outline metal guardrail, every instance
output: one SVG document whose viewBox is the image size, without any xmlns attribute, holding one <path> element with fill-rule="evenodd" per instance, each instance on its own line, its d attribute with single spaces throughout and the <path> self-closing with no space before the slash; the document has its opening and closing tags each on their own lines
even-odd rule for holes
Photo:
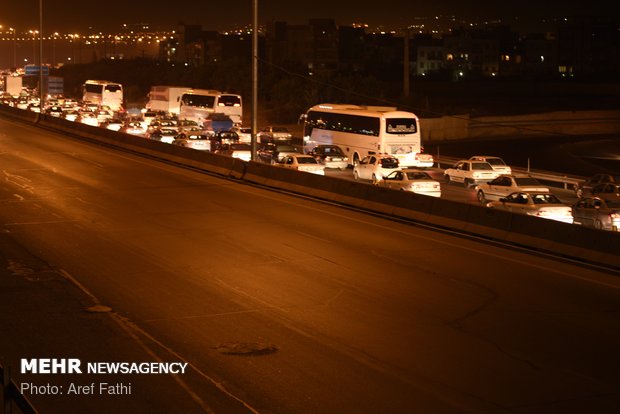
<svg viewBox="0 0 620 414">
<path fill-rule="evenodd" d="M 4 367 L 0 364 L 0 377 L 2 380 L 2 385 L 0 388 L 0 401 L 2 410 L 2 414 L 38 414 L 38 412 L 26 397 L 19 390 L 17 385 L 10 377 L 9 373 L 5 371 Z"/>
<path fill-rule="evenodd" d="M 523 168 L 518 168 L 512 167 L 513 172 L 520 174 L 526 174 L 542 181 L 559 184 L 566 190 L 573 189 L 575 185 L 584 180 L 584 178 L 580 177 L 561 175 L 555 173 L 543 171 L 534 171 Z M 462 159 L 463 158 L 442 157 L 435 159 L 438 168 L 449 168 Z"/>
</svg>

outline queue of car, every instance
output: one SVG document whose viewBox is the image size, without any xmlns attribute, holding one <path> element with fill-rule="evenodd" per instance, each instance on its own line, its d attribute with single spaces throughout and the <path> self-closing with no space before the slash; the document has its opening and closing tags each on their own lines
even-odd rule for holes
<svg viewBox="0 0 620 414">
<path fill-rule="evenodd" d="M 598 174 L 576 184 L 574 188 L 578 201 L 571 205 L 564 203 L 543 184 L 529 174 L 516 174 L 500 157 L 489 155 L 474 155 L 467 159 L 460 160 L 442 172 L 446 183 L 461 183 L 468 191 L 473 188 L 477 200 L 488 208 L 560 221 L 606 231 L 620 231 L 620 175 Z M 12 106 L 72 121 L 105 128 L 171 144 L 199 150 L 203 150 L 247 161 L 251 159 L 251 128 L 237 126 L 229 131 L 206 131 L 194 121 L 176 119 L 168 114 L 145 111 L 140 115 L 117 114 L 107 107 L 89 103 L 82 103 L 68 99 L 48 100 L 43 110 L 34 98 L 6 101 Z M 323 175 L 326 169 L 347 170 L 351 164 L 343 150 L 336 145 L 318 145 L 305 154 L 291 143 L 292 135 L 283 127 L 269 126 L 260 130 L 257 135 L 259 146 L 256 153 L 258 161 L 282 168 Z M 362 159 L 352 163 L 353 180 L 365 180 L 379 187 L 441 198 L 441 183 L 421 168 L 402 168 L 396 155 L 378 153 L 370 153 Z M 434 162 L 431 155 L 419 160 L 420 167 L 432 167 Z"/>
</svg>

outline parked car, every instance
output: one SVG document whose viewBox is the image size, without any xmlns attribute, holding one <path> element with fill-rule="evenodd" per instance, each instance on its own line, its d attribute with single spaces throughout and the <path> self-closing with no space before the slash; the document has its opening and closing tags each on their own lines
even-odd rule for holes
<svg viewBox="0 0 620 414">
<path fill-rule="evenodd" d="M 231 143 L 229 144 L 222 144 L 216 152 L 218 154 L 232 157 L 241 159 L 245 161 L 251 161 L 252 148 L 250 144 L 244 143 Z"/>
<path fill-rule="evenodd" d="M 453 167 L 445 170 L 444 172 L 444 176 L 447 182 L 452 182 L 463 183 L 465 187 L 470 187 L 476 184 L 487 182 L 497 178 L 501 173 L 497 172 L 487 161 L 461 160 L 456 163 Z"/>
<path fill-rule="evenodd" d="M 281 141 L 285 141 L 289 142 L 292 138 L 292 134 L 284 127 L 272 126 L 268 126 L 258 131 L 258 142 L 263 143 Z"/>
<path fill-rule="evenodd" d="M 400 170 L 398 159 L 387 154 L 373 154 L 365 157 L 353 166 L 353 171 L 354 179 L 357 180 L 361 179 L 372 180 L 373 184 L 377 184 L 386 176 L 395 171 Z"/>
<path fill-rule="evenodd" d="M 496 201 L 491 201 L 486 204 L 487 207 L 507 211 L 518 214 L 525 214 L 537 217 L 555 220 L 573 224 L 572 208 L 563 203 L 554 195 L 548 192 L 530 192 L 518 191 Z"/>
<path fill-rule="evenodd" d="M 172 142 L 172 144 L 193 149 L 211 151 L 211 147 L 212 143 L 210 137 L 204 134 L 193 134 L 181 133 L 176 136 Z"/>
<path fill-rule="evenodd" d="M 590 194 L 593 187 L 599 184 L 610 183 L 615 183 L 620 184 L 620 176 L 608 174 L 596 174 L 591 177 L 585 180 L 578 183 L 574 186 L 575 193 L 579 198 L 586 196 Z"/>
<path fill-rule="evenodd" d="M 476 186 L 477 199 L 483 204 L 489 201 L 498 200 L 514 192 L 521 191 L 530 192 L 528 191 L 549 192 L 549 187 L 542 184 L 536 179 L 528 175 L 519 175 L 503 174 L 498 177 L 486 183 L 483 183 Z"/>
<path fill-rule="evenodd" d="M 431 177 L 427 172 L 414 169 L 402 169 L 404 170 L 394 171 L 385 176 L 383 180 L 379 182 L 379 186 L 385 187 L 397 190 L 414 192 L 414 193 L 438 197 L 441 197 L 441 186 L 439 182 Z"/>
<path fill-rule="evenodd" d="M 327 168 L 337 168 L 341 170 L 346 170 L 348 166 L 349 162 L 348 158 L 339 146 L 335 145 L 318 145 L 308 153 Z"/>
<path fill-rule="evenodd" d="M 268 143 L 261 146 L 257 151 L 257 156 L 258 160 L 267 163 L 272 164 L 276 164 L 286 156 L 295 153 L 300 153 L 294 146 L 284 143 Z"/>
<path fill-rule="evenodd" d="M 494 156 L 480 155 L 470 157 L 470 160 L 477 161 L 481 161 L 488 162 L 493 168 L 493 169 L 501 174 L 512 174 L 512 168 L 506 164 L 502 158 Z"/>
<path fill-rule="evenodd" d="M 278 163 L 275 165 L 285 168 L 303 172 L 307 172 L 320 175 L 325 175 L 325 167 L 321 164 L 313 157 L 306 154 L 299 154 L 291 154 L 286 156 Z"/>
<path fill-rule="evenodd" d="M 620 201 L 608 201 L 602 198 L 596 197 L 587 197 L 579 200 L 572 206 L 572 214 L 574 219 L 574 223 L 588 227 L 603 230 L 620 232 Z"/>
</svg>

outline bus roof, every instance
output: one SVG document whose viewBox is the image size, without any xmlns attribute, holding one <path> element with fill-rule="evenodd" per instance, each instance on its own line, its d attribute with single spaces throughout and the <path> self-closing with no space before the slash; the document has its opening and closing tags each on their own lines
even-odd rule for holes
<svg viewBox="0 0 620 414">
<path fill-rule="evenodd" d="M 364 116 L 385 117 L 409 117 L 418 118 L 414 113 L 405 111 L 399 111 L 396 107 L 378 106 L 368 106 L 344 104 L 337 104 L 323 103 L 312 107 L 307 111 L 321 111 L 335 113 L 358 115 Z"/>
<path fill-rule="evenodd" d="M 121 85 L 120 83 L 111 81 L 103 80 L 86 80 L 85 83 L 94 84 L 114 84 Z"/>
</svg>

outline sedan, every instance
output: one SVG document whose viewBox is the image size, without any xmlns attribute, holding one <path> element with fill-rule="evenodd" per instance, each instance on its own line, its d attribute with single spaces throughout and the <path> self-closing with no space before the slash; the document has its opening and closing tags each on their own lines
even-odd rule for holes
<svg viewBox="0 0 620 414">
<path fill-rule="evenodd" d="M 620 202 L 610 201 L 597 197 L 580 198 L 580 200 L 572 206 L 572 212 L 574 219 L 574 223 L 588 227 L 603 230 L 620 232 Z"/>
<path fill-rule="evenodd" d="M 426 172 L 413 169 L 405 169 L 401 171 L 395 171 L 387 175 L 378 185 L 384 187 L 404 191 L 410 191 L 418 194 L 439 197 L 441 196 L 441 187 L 439 182 L 435 180 Z"/>
<path fill-rule="evenodd" d="M 199 150 L 211 151 L 212 140 L 207 135 L 201 134 L 193 134 L 181 133 L 175 137 L 171 144 L 175 145 Z"/>
<path fill-rule="evenodd" d="M 318 145 L 312 149 L 308 154 L 312 156 L 325 166 L 325 168 L 337 168 L 341 170 L 346 170 L 348 166 L 348 158 L 339 146 L 333 145 Z"/>
<path fill-rule="evenodd" d="M 506 174 L 500 176 L 493 180 L 476 186 L 477 199 L 484 204 L 488 201 L 498 200 L 512 193 L 520 191 L 529 192 L 533 191 L 540 192 L 550 192 L 549 188 L 540 183 L 537 179 L 527 175 L 510 175 Z"/>
<path fill-rule="evenodd" d="M 444 171 L 444 176 L 448 182 L 455 182 L 462 183 L 468 188 L 476 184 L 490 181 L 498 177 L 501 173 L 497 172 L 487 161 L 461 160 L 452 167 Z"/>
<path fill-rule="evenodd" d="M 596 174 L 591 177 L 585 180 L 580 182 L 574 186 L 575 194 L 576 192 L 577 197 L 582 197 L 591 194 L 592 189 L 596 186 L 600 184 L 613 183 L 620 184 L 620 176 L 617 176 L 609 174 Z"/>
<path fill-rule="evenodd" d="M 257 157 L 260 161 L 271 164 L 275 164 L 282 160 L 285 157 L 291 154 L 300 152 L 293 146 L 289 144 L 279 143 L 269 143 L 258 149 L 257 153 Z"/>
<path fill-rule="evenodd" d="M 240 159 L 244 161 L 250 161 L 251 159 L 252 149 L 251 145 L 244 143 L 233 143 L 229 144 L 224 144 L 214 153 Z"/>
<path fill-rule="evenodd" d="M 594 186 L 591 190 L 592 195 L 609 201 L 613 201 L 620 202 L 620 184 L 616 183 L 603 183 Z"/>
<path fill-rule="evenodd" d="M 496 156 L 480 155 L 470 157 L 470 160 L 480 161 L 487 162 L 491 165 L 494 170 L 501 174 L 512 174 L 512 168 L 506 164 L 502 158 Z"/>
<path fill-rule="evenodd" d="M 289 169 L 321 175 L 325 175 L 325 167 L 319 163 L 315 158 L 309 155 L 303 154 L 292 154 L 287 156 L 281 161 L 275 165 Z"/>
<path fill-rule="evenodd" d="M 561 221 L 567 223 L 573 223 L 573 219 L 571 207 L 563 203 L 553 194 L 546 192 L 515 192 L 500 200 L 487 203 L 487 207 L 507 211 L 518 214 L 525 214 L 537 217 Z"/>
<path fill-rule="evenodd" d="M 177 129 L 171 128 L 160 128 L 154 130 L 147 135 L 148 138 L 158 141 L 168 143 L 172 143 L 175 139 L 178 134 Z"/>
<path fill-rule="evenodd" d="M 271 126 L 267 126 L 261 130 L 258 134 L 258 141 L 262 143 L 281 141 L 289 142 L 292 138 L 292 134 L 284 127 Z"/>
<path fill-rule="evenodd" d="M 354 179 L 356 180 L 361 179 L 372 180 L 373 184 L 377 184 L 386 176 L 393 172 L 401 169 L 399 166 L 399 162 L 397 158 L 384 154 L 375 154 L 364 157 L 359 163 L 355 163 L 353 170 Z"/>
</svg>

